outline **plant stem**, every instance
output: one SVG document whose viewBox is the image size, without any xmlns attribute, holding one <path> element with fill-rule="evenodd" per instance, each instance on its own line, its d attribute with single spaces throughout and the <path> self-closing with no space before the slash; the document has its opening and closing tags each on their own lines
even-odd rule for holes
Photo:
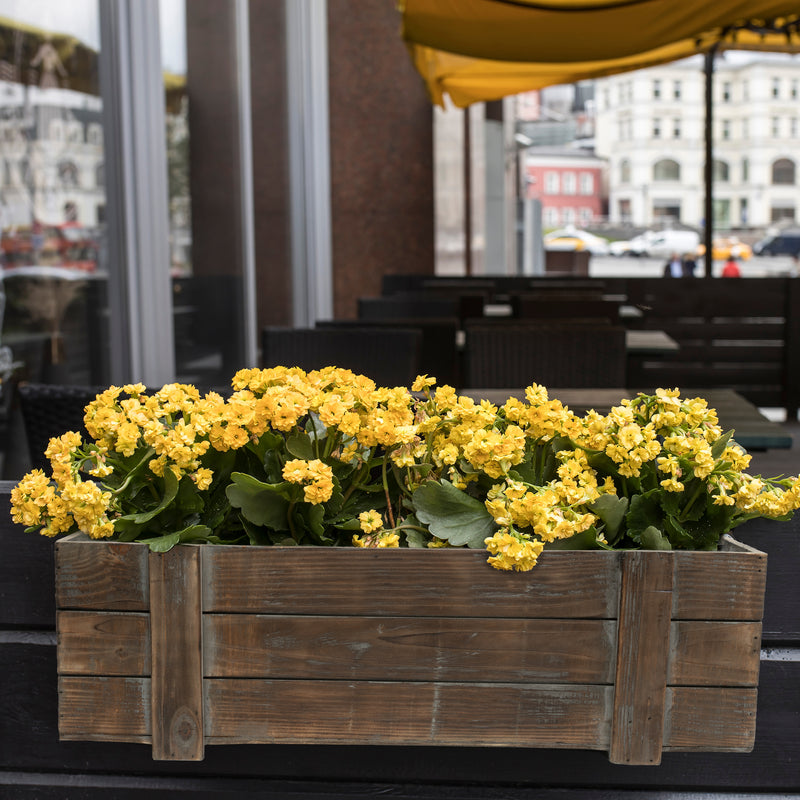
<svg viewBox="0 0 800 800">
<path fill-rule="evenodd" d="M 382 464 L 382 482 L 385 494 L 387 506 L 387 514 L 388 514 L 391 527 L 395 528 L 395 521 L 392 509 L 387 476 L 387 462 L 388 456 L 384 456 Z"/>
<path fill-rule="evenodd" d="M 297 535 L 295 527 L 293 523 L 293 511 L 296 504 L 296 501 L 291 501 L 287 510 L 287 519 L 289 527 L 291 537 L 299 544 L 300 543 Z"/>
</svg>

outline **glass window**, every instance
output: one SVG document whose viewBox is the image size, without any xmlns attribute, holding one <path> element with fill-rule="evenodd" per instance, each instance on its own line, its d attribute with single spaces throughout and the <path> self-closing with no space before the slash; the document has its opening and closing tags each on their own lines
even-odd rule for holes
<svg viewBox="0 0 800 800">
<path fill-rule="evenodd" d="M 661 81 L 657 79 L 653 81 L 653 99 L 661 99 Z"/>
<path fill-rule="evenodd" d="M 681 118 L 673 118 L 673 138 L 678 139 L 681 137 Z"/>
<path fill-rule="evenodd" d="M 631 168 L 630 163 L 626 158 L 620 162 L 620 183 L 630 183 L 631 177 Z"/>
<path fill-rule="evenodd" d="M 732 85 L 730 81 L 726 81 L 722 83 L 722 102 L 730 102 L 732 99 Z"/>
<path fill-rule="evenodd" d="M 726 119 L 721 121 L 722 130 L 721 134 L 723 139 L 731 139 L 731 121 Z"/>
<path fill-rule="evenodd" d="M 772 79 L 772 98 L 780 98 L 781 79 L 777 77 Z"/>
<path fill-rule="evenodd" d="M 791 99 L 798 99 L 798 94 L 799 94 L 798 90 L 800 83 L 797 79 L 792 79 L 790 85 L 790 93 Z"/>
<path fill-rule="evenodd" d="M 673 99 L 677 100 L 681 99 L 682 89 L 682 82 L 679 80 L 675 80 L 673 83 Z"/>
<path fill-rule="evenodd" d="M 566 194 L 572 195 L 576 194 L 576 175 L 572 172 L 564 172 L 562 177 L 563 189 L 563 193 Z"/>
<path fill-rule="evenodd" d="M 741 172 L 742 182 L 749 182 L 749 159 L 743 156 L 741 164 Z"/>
<path fill-rule="evenodd" d="M 560 190 L 560 185 L 559 174 L 556 172 L 549 171 L 545 173 L 545 194 L 559 194 Z"/>
<path fill-rule="evenodd" d="M 777 185 L 794 185 L 795 181 L 795 165 L 793 161 L 789 159 L 779 159 L 772 163 L 772 184 Z"/>
<path fill-rule="evenodd" d="M 661 134 L 661 120 L 658 118 L 653 118 L 652 137 L 656 139 L 660 138 Z"/>
<path fill-rule="evenodd" d="M 713 165 L 713 180 L 717 182 L 729 182 L 729 166 L 726 161 L 718 160 L 714 160 Z"/>
<path fill-rule="evenodd" d="M 566 207 L 562 209 L 562 217 L 564 225 L 574 224 L 576 217 L 575 213 L 575 209 L 570 207 Z"/>
<path fill-rule="evenodd" d="M 591 195 L 594 191 L 594 176 L 590 173 L 584 172 L 580 174 L 580 193 L 586 195 Z"/>
<path fill-rule="evenodd" d="M 663 159 L 655 163 L 653 170 L 653 181 L 676 181 L 680 180 L 680 165 L 675 161 L 671 159 Z"/>
<path fill-rule="evenodd" d="M 543 209 L 544 226 L 551 228 L 557 227 L 560 223 L 559 211 L 556 207 L 546 206 Z"/>
<path fill-rule="evenodd" d="M 773 138 L 778 138 L 780 134 L 780 119 L 777 117 L 773 117 L 771 121 L 771 130 Z"/>
<path fill-rule="evenodd" d="M 742 139 L 749 139 L 749 120 L 746 118 L 742 120 Z"/>
</svg>

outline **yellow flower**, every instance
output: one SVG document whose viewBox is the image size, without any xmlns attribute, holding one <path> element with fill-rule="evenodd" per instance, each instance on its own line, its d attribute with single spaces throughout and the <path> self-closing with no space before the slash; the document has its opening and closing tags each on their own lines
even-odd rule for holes
<svg viewBox="0 0 800 800">
<path fill-rule="evenodd" d="M 369 534 L 379 530 L 383 527 L 383 520 L 380 514 L 375 510 L 369 510 L 359 514 L 360 527 L 365 533 Z"/>
<path fill-rule="evenodd" d="M 505 570 L 528 571 L 535 565 L 543 549 L 543 543 L 523 535 L 511 533 L 509 528 L 498 532 L 484 540 L 488 551 L 492 554 L 488 560 L 489 564 L 496 568 Z"/>
</svg>

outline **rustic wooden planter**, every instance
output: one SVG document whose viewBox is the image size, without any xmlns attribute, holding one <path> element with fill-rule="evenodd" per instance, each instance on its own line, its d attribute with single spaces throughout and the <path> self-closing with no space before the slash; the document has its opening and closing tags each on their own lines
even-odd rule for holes
<svg viewBox="0 0 800 800">
<path fill-rule="evenodd" d="M 503 573 L 486 565 L 486 553 L 461 549 L 391 550 L 214 546 L 180 546 L 165 554 L 151 554 L 145 545 L 92 541 L 78 533 L 56 543 L 60 739 L 150 743 L 154 759 L 202 760 L 205 744 L 276 743 L 503 746 L 605 749 L 614 763 L 658 764 L 663 750 L 748 752 L 753 748 L 766 555 L 728 538 L 720 552 L 546 552 L 530 573 Z"/>
</svg>

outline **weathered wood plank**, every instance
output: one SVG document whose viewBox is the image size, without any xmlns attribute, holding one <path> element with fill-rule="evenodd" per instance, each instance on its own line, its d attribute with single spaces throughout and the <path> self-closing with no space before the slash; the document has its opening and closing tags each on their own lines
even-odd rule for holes
<svg viewBox="0 0 800 800">
<path fill-rule="evenodd" d="M 579 551 L 543 553 L 535 570 L 528 573 L 503 573 L 487 565 L 485 552 L 459 549 L 419 550 L 386 550 L 319 548 L 258 548 L 229 546 L 207 549 L 204 561 L 203 603 L 205 612 L 233 612 L 319 614 L 358 615 L 450 616 L 568 618 L 615 618 L 618 604 L 617 585 L 620 554 Z"/>
<path fill-rule="evenodd" d="M 81 534 L 76 534 L 56 542 L 56 603 L 58 608 L 67 609 L 122 610 L 144 611 L 149 608 L 147 558 L 148 549 L 144 545 L 90 540 Z"/>
<path fill-rule="evenodd" d="M 146 743 L 150 741 L 151 723 L 150 680 L 143 678 L 80 676 L 63 676 L 58 678 L 59 708 L 59 739 L 66 740 L 115 741 Z"/>
<path fill-rule="evenodd" d="M 672 623 L 670 641 L 670 656 L 667 680 L 669 685 L 699 686 L 758 686 L 761 624 L 754 622 L 726 622 L 680 621 Z"/>
<path fill-rule="evenodd" d="M 611 702 L 611 686 L 588 686 L 443 683 L 208 679 L 207 684 L 206 742 L 210 744 L 248 743 L 472 745 L 479 741 L 483 746 L 534 747 L 605 749 L 608 745 L 607 709 Z"/>
<path fill-rule="evenodd" d="M 166 553 L 149 553 L 151 623 L 152 709 L 153 759 L 158 760 L 202 760 L 204 756 L 203 725 L 202 640 L 200 572 L 201 547 L 182 546 L 174 548 Z"/>
<path fill-rule="evenodd" d="M 672 608 L 673 562 L 672 553 L 635 551 L 625 553 L 622 576 L 616 677 L 609 757 L 612 763 L 639 764 L 659 764 L 661 759 L 667 665 L 669 652 L 670 613 Z"/>
<path fill-rule="evenodd" d="M 536 620 L 468 618 L 265 616 L 264 615 L 204 615 L 204 675 L 215 677 L 314 678 L 376 680 L 413 680 L 607 684 L 614 680 L 617 623 L 607 620 Z"/>
<path fill-rule="evenodd" d="M 665 727 L 664 744 L 665 750 L 687 750 L 749 752 L 753 750 L 756 730 L 755 720 L 757 703 L 757 688 L 668 687 L 667 692 L 668 719 Z"/>
<path fill-rule="evenodd" d="M 762 617 L 766 576 L 767 554 L 724 552 L 688 552 L 682 551 L 672 554 L 676 561 L 673 619 L 740 620 L 759 621 Z"/>
<path fill-rule="evenodd" d="M 121 676 L 144 676 L 150 674 L 150 644 L 149 615 L 142 613 L 116 613 L 69 611 L 60 611 L 57 615 L 58 637 L 58 674 L 108 675 Z"/>
</svg>

